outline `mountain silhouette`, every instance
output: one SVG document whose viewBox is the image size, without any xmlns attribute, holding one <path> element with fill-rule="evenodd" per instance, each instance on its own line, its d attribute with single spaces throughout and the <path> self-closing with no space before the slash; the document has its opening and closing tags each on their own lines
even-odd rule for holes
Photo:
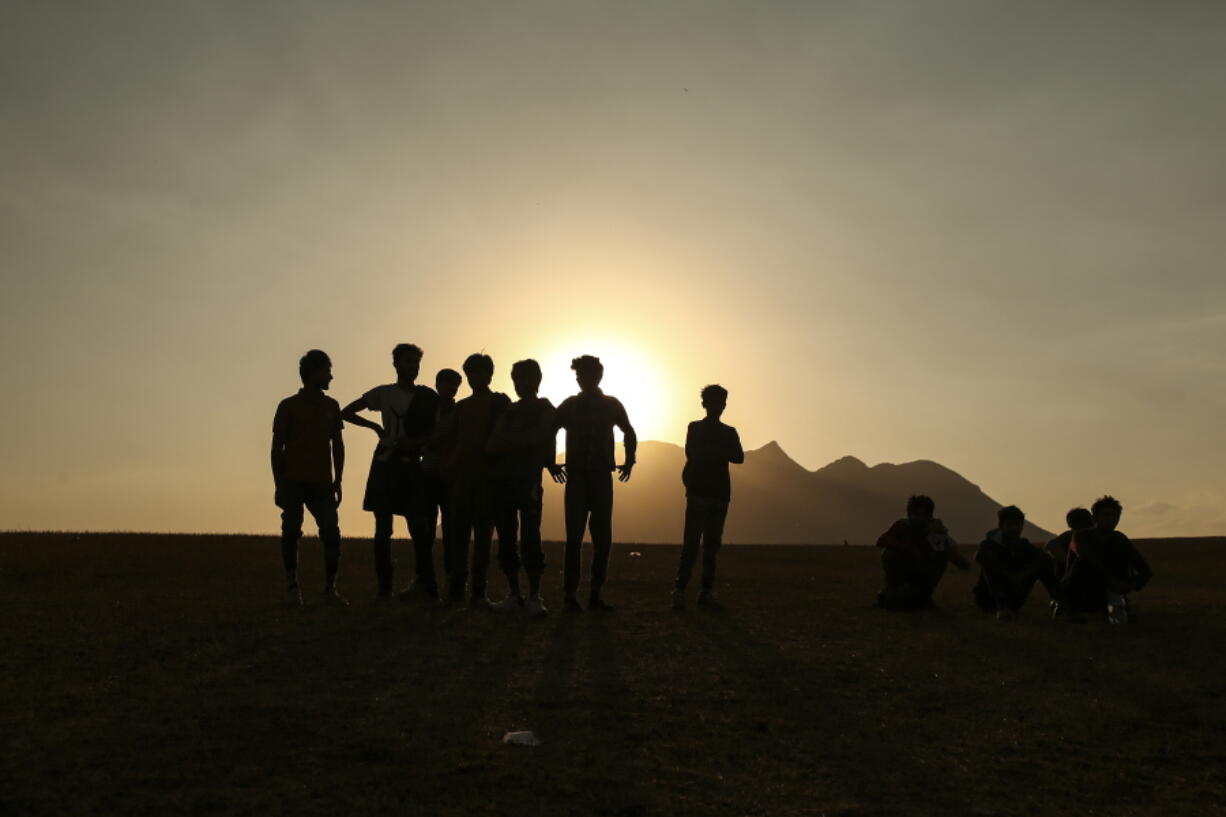
<svg viewBox="0 0 1226 817">
<path fill-rule="evenodd" d="M 1002 505 L 956 472 L 930 460 L 871 466 L 849 455 L 811 472 L 790 458 L 776 441 L 757 449 L 746 453 L 745 464 L 732 467 L 733 497 L 723 539 L 728 544 L 871 544 L 893 521 L 903 516 L 907 498 L 914 493 L 929 494 L 937 502 L 937 516 L 943 519 L 958 542 L 974 545 L 996 524 L 996 512 Z M 680 476 L 685 460 L 684 449 L 668 442 L 642 441 L 638 448 L 638 462 L 631 482 L 616 486 L 614 537 L 620 543 L 676 543 L 680 541 L 686 502 Z M 542 535 L 551 540 L 563 539 L 560 489 L 548 487 Z M 1033 542 L 1044 541 L 1053 534 L 1027 522 L 1025 533 Z"/>
</svg>

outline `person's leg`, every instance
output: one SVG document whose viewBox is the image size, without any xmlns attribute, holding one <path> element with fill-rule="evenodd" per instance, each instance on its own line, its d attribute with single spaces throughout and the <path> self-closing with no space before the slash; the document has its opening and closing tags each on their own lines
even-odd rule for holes
<svg viewBox="0 0 1226 817">
<path fill-rule="evenodd" d="M 580 563 L 582 544 L 588 519 L 587 486 L 581 470 L 577 470 L 568 473 L 564 494 L 564 507 L 566 534 L 566 541 L 564 553 L 564 593 L 567 599 L 574 599 L 580 580 Z"/>
<path fill-rule="evenodd" d="M 928 583 L 928 578 L 919 559 L 910 551 L 883 549 L 881 559 L 886 585 L 878 595 L 878 604 L 885 609 L 898 610 L 909 610 L 921 607 L 931 600 L 931 587 Z"/>
<path fill-rule="evenodd" d="M 373 550 L 377 583 L 377 590 L 380 597 L 391 597 L 394 566 L 391 545 L 391 540 L 393 535 L 394 517 L 390 511 L 374 511 L 374 525 Z"/>
<path fill-rule="evenodd" d="M 709 514 L 712 500 L 700 497 L 687 497 L 683 534 L 683 540 L 678 569 L 674 584 L 674 590 L 683 592 L 688 584 L 691 576 L 693 566 L 697 558 L 707 515 Z"/>
<path fill-rule="evenodd" d="M 493 516 L 488 482 L 483 477 L 474 481 L 473 490 L 473 548 L 471 578 L 471 598 L 481 601 L 485 600 L 488 570 L 490 560 L 493 535 Z"/>
<path fill-rule="evenodd" d="M 533 598 L 539 597 L 541 581 L 546 565 L 541 536 L 541 526 L 543 503 L 543 485 L 538 481 L 521 484 L 518 511 L 520 519 L 520 537 L 522 553 L 522 563 L 529 580 L 529 596 Z"/>
<path fill-rule="evenodd" d="M 424 476 L 418 473 L 413 485 L 413 492 L 410 499 L 410 514 L 407 520 L 410 535 L 413 541 L 415 560 L 416 583 L 428 598 L 438 598 L 438 588 L 433 559 L 434 553 L 433 549 L 436 536 L 434 520 L 434 501 Z"/>
<path fill-rule="evenodd" d="M 336 500 L 330 485 L 311 485 L 307 493 L 307 507 L 316 521 L 322 546 L 325 565 L 325 587 L 330 592 L 334 592 L 339 565 L 340 549 L 340 535 Z"/>
<path fill-rule="evenodd" d="M 281 552 L 288 585 L 292 589 L 297 587 L 298 544 L 302 534 L 304 494 L 300 483 L 287 482 L 283 482 L 279 493 L 281 501 Z"/>
<path fill-rule="evenodd" d="M 703 565 L 702 588 L 703 593 L 708 594 L 712 592 L 715 580 L 717 555 L 722 545 L 722 536 L 728 508 L 728 502 L 712 500 L 712 506 L 705 523 L 703 537 Z"/>
<path fill-rule="evenodd" d="M 451 539 L 448 545 L 448 550 L 451 555 L 451 571 L 448 578 L 450 600 L 457 602 L 462 601 L 464 590 L 468 575 L 468 551 L 469 537 L 473 527 L 473 511 L 470 480 L 460 477 L 453 480 L 449 508 L 451 516 L 451 524 L 447 526 Z"/>
<path fill-rule="evenodd" d="M 520 597 L 519 573 L 521 566 L 517 545 L 519 526 L 516 498 L 517 484 L 510 480 L 501 480 L 490 485 L 494 509 L 494 522 L 498 540 L 497 554 L 499 565 L 507 580 L 509 596 L 513 598 Z"/>
<path fill-rule="evenodd" d="M 593 551 L 591 567 L 591 598 L 593 602 L 599 601 L 602 588 L 606 581 L 611 552 L 612 540 L 613 481 L 612 472 L 602 471 L 591 475 L 588 498 L 590 510 L 589 527 L 593 544 Z"/>
</svg>

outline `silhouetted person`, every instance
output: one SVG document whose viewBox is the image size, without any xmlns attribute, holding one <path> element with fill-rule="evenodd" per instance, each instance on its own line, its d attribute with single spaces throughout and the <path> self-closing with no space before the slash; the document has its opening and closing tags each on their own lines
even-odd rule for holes
<svg viewBox="0 0 1226 817">
<path fill-rule="evenodd" d="M 297 577 L 298 543 L 301 536 L 304 505 L 315 519 L 323 548 L 325 567 L 325 600 L 331 604 L 348 604 L 335 588 L 341 549 L 337 510 L 342 498 L 341 486 L 344 463 L 341 412 L 338 402 L 324 394 L 332 379 L 331 360 L 322 350 L 310 350 L 299 361 L 299 372 L 303 385 L 299 392 L 281 401 L 274 413 L 271 464 L 275 487 L 275 504 L 282 510 L 281 545 L 290 605 L 302 605 L 302 597 Z"/>
<path fill-rule="evenodd" d="M 896 522 L 877 540 L 877 546 L 883 549 L 881 561 L 885 575 L 886 587 L 878 593 L 878 606 L 892 610 L 908 610 L 931 606 L 933 593 L 949 562 L 966 571 L 970 565 L 960 553 L 942 521 L 933 517 L 935 504 L 929 496 L 916 495 L 909 498 L 906 509 L 907 517 Z"/>
<path fill-rule="evenodd" d="M 529 359 L 516 362 L 510 372 L 518 400 L 502 413 L 488 442 L 487 449 L 492 461 L 490 472 L 495 511 L 494 518 L 499 540 L 498 559 L 508 583 L 508 598 L 494 606 L 503 609 L 522 609 L 534 616 L 544 615 L 548 612 L 540 596 L 540 583 L 546 564 L 541 542 L 541 524 L 543 493 L 542 471 L 554 464 L 556 456 L 556 434 L 553 427 L 555 409 L 549 400 L 537 395 L 543 375 L 536 360 Z M 523 600 L 519 579 L 521 565 L 528 578 L 529 597 Z"/>
<path fill-rule="evenodd" d="M 1077 507 L 1067 512 L 1066 517 L 1067 530 L 1050 540 L 1045 548 L 1054 561 L 1057 577 L 1063 580 L 1067 572 L 1073 539 L 1078 531 L 1091 530 L 1094 526 L 1094 519 L 1092 513 L 1084 507 Z"/>
<path fill-rule="evenodd" d="M 1095 524 L 1094 528 L 1075 532 L 1073 539 L 1069 568 L 1064 581 L 1065 595 L 1070 609 L 1075 612 L 1099 612 L 1105 610 L 1111 623 L 1127 623 L 1129 616 L 1127 594 L 1142 589 L 1153 576 L 1149 565 L 1124 534 L 1116 529 L 1122 514 L 1122 505 L 1113 497 L 1108 495 L 1096 500 L 1091 509 Z"/>
<path fill-rule="evenodd" d="M 998 527 L 988 533 L 976 552 L 975 560 L 981 565 L 980 577 L 973 590 L 974 602 L 986 612 L 995 612 L 997 619 L 1006 619 L 1015 614 L 1026 601 L 1036 581 L 1041 582 L 1054 602 L 1060 598 L 1060 589 L 1051 556 L 1028 541 L 1022 534 L 1025 518 L 1023 513 L 1017 506 L 1005 506 L 998 511 Z"/>
<path fill-rule="evenodd" d="M 612 543 L 613 471 L 618 471 L 621 482 L 630 480 L 636 457 L 637 438 L 621 402 L 603 393 L 599 387 L 604 372 L 602 363 L 595 356 L 585 355 L 571 360 L 581 392 L 564 400 L 555 413 L 554 428 L 566 430 L 565 467 L 551 466 L 550 471 L 554 479 L 565 484 L 566 542 L 564 560 L 564 610 L 578 614 L 584 610 L 575 597 L 580 579 L 581 550 L 585 529 L 590 531 L 593 547 L 591 568 L 589 605 L 593 610 L 612 611 L 612 607 L 600 597 L 606 578 Z M 615 465 L 613 427 L 622 429 L 626 462 L 622 466 Z"/>
<path fill-rule="evenodd" d="M 392 361 L 397 377 L 396 382 L 374 387 L 345 407 L 342 418 L 349 423 L 373 430 L 379 438 L 372 460 L 362 509 L 374 513 L 374 555 L 379 599 L 393 599 L 394 561 L 391 544 L 394 516 L 404 517 L 414 547 L 417 579 L 403 595 L 419 594 L 429 599 L 437 599 L 438 591 L 433 562 L 434 525 L 430 522 L 428 489 L 420 461 L 422 449 L 432 433 L 438 402 L 438 395 L 429 387 L 416 384 L 423 352 L 417 345 L 402 343 L 393 348 Z M 358 411 L 380 412 L 382 425 L 361 417 Z"/>
<path fill-rule="evenodd" d="M 472 393 L 457 403 L 453 413 L 444 472 L 452 484 L 451 570 L 448 600 L 450 604 L 462 604 L 469 571 L 468 548 L 470 535 L 472 540 L 471 596 L 470 605 L 475 608 L 487 608 L 486 584 L 493 531 L 493 505 L 489 480 L 487 446 L 489 437 L 499 417 L 511 403 L 507 395 L 489 390 L 495 364 L 487 354 L 472 354 L 464 361 L 463 369 Z"/>
<path fill-rule="evenodd" d="M 455 398 L 463 379 L 459 372 L 445 367 L 436 374 L 435 389 L 439 398 L 433 434 L 423 449 L 422 466 L 428 492 L 428 514 L 427 523 L 441 533 L 443 543 L 444 577 L 449 578 L 453 571 L 451 563 L 452 553 L 450 528 L 451 522 L 450 506 L 451 485 L 444 475 L 443 463 L 449 453 L 445 447 L 450 437 L 452 419 L 456 403 Z"/>
<path fill-rule="evenodd" d="M 730 500 L 729 463 L 744 463 L 744 452 L 736 429 L 721 422 L 721 417 L 726 408 L 728 393 L 721 385 L 709 385 L 701 391 L 701 403 L 706 412 L 706 418 L 689 423 L 685 445 L 686 463 L 681 474 L 687 498 L 682 550 L 672 601 L 674 609 L 684 609 L 684 593 L 701 545 L 703 556 L 702 588 L 698 596 L 698 604 L 715 608 L 720 606 L 714 590 L 717 554 L 722 542 L 723 529 Z"/>
</svg>

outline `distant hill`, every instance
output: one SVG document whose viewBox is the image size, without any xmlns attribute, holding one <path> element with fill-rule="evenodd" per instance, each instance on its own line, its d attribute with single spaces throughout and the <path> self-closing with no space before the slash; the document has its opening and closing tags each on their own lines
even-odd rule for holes
<svg viewBox="0 0 1226 817">
<path fill-rule="evenodd" d="M 995 513 L 1002 505 L 957 473 L 937 463 L 923 460 L 898 465 L 885 463 L 870 467 L 854 457 L 846 456 L 816 471 L 809 471 L 791 459 L 775 441 L 746 454 L 746 463 L 732 467 L 733 497 L 725 533 L 725 543 L 768 544 L 870 544 L 894 520 L 904 515 L 905 500 L 913 493 L 932 495 L 937 504 L 937 515 L 945 521 L 957 542 L 976 544 L 987 530 L 995 527 Z M 685 500 L 680 474 L 684 463 L 684 450 L 675 444 L 650 441 L 639 445 L 638 463 L 631 482 L 615 486 L 615 540 L 619 542 L 674 543 L 681 539 Z M 553 485 L 547 492 L 543 533 L 547 539 L 564 540 L 561 489 Z M 1051 533 L 1027 523 L 1026 535 L 1036 542 L 1050 537 Z"/>
</svg>

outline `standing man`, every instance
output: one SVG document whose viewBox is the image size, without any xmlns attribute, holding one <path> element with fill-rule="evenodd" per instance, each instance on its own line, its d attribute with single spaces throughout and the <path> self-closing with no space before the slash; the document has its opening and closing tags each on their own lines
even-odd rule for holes
<svg viewBox="0 0 1226 817">
<path fill-rule="evenodd" d="M 420 463 L 421 452 L 433 429 L 438 402 L 437 394 L 428 387 L 416 383 L 423 351 L 415 345 L 401 342 L 392 351 L 392 362 L 397 375 L 396 382 L 374 387 L 345 407 L 341 417 L 349 423 L 373 430 L 379 438 L 372 460 L 362 509 L 373 513 L 375 519 L 374 552 L 379 600 L 391 601 L 393 597 L 394 561 L 391 544 L 394 516 L 403 516 L 415 550 L 416 580 L 406 592 L 409 596 L 419 594 L 428 599 L 437 599 L 438 591 L 433 562 L 434 527 L 428 523 L 426 486 Z M 364 410 L 381 413 L 382 425 L 362 417 L 357 413 Z"/>
<path fill-rule="evenodd" d="M 337 510 L 342 496 L 341 486 L 344 462 L 341 414 L 338 402 L 324 394 L 332 380 L 331 360 L 322 350 L 310 350 L 299 361 L 299 372 L 303 386 L 298 393 L 282 400 L 274 413 L 271 464 L 275 487 L 275 503 L 282 511 L 281 549 L 287 581 L 288 603 L 301 606 L 302 598 L 297 576 L 298 544 L 302 531 L 304 505 L 315 519 L 324 553 L 325 569 L 325 602 L 344 606 L 349 603 L 336 591 L 336 579 L 339 565 L 340 539 Z"/>
<path fill-rule="evenodd" d="M 510 372 L 518 399 L 503 413 L 490 437 L 487 449 L 493 460 L 490 473 L 495 512 L 494 516 L 499 542 L 498 559 L 508 583 L 508 598 L 494 606 L 500 609 L 525 610 L 530 616 L 547 615 L 547 609 L 540 597 L 540 586 L 545 564 L 540 532 L 543 500 L 543 469 L 556 463 L 556 433 L 553 428 L 554 408 L 549 399 L 537 396 L 542 378 L 540 366 L 534 359 L 517 361 Z M 529 594 L 526 602 L 522 596 L 519 579 L 521 564 L 528 578 Z"/>
<path fill-rule="evenodd" d="M 479 353 L 468 356 L 462 367 L 472 393 L 456 404 L 447 445 L 449 452 L 445 473 L 452 483 L 451 516 L 451 551 L 448 602 L 454 605 L 462 604 L 469 571 L 468 550 L 470 535 L 473 543 L 469 607 L 486 610 L 491 605 L 485 591 L 493 532 L 493 508 L 489 482 L 487 444 L 495 423 L 512 401 L 504 394 L 491 391 L 490 386 L 494 372 L 494 363 L 488 355 Z"/>
<path fill-rule="evenodd" d="M 461 373 L 449 368 L 443 368 L 436 373 L 435 388 L 439 398 L 434 429 L 431 439 L 423 449 L 422 466 L 428 493 L 427 524 L 441 533 L 444 564 L 443 578 L 448 579 L 452 572 L 451 560 L 452 555 L 450 527 L 451 523 L 450 504 L 451 485 L 443 473 L 443 464 L 449 452 L 444 448 L 450 436 L 451 423 L 456 403 L 455 397 L 462 382 Z"/>
<path fill-rule="evenodd" d="M 554 417 L 553 430 L 564 429 L 567 435 L 565 467 L 551 466 L 550 471 L 555 480 L 565 483 L 565 504 L 566 540 L 564 562 L 564 611 L 574 613 L 584 612 L 575 595 L 579 586 L 581 550 L 585 529 L 590 530 L 593 547 L 589 608 L 595 611 L 613 611 L 613 607 L 601 599 L 601 591 L 606 579 L 612 543 L 613 471 L 618 471 L 621 482 L 630 480 L 636 457 L 637 436 L 620 401 L 603 393 L 599 387 L 604 371 L 600 359 L 588 354 L 571 360 L 580 392 L 562 402 Z M 624 438 L 625 464 L 615 465 L 613 427 L 621 429 Z"/>
<path fill-rule="evenodd" d="M 687 460 L 682 473 L 687 499 L 682 552 L 672 600 L 674 610 L 684 609 L 684 595 L 701 543 L 703 551 L 702 589 L 698 596 L 698 604 L 715 609 L 721 608 L 714 590 L 717 553 L 720 547 L 730 496 L 729 464 L 744 463 L 744 452 L 736 429 L 722 423 L 720 418 L 726 408 L 728 392 L 720 385 L 709 385 L 701 391 L 701 403 L 706 412 L 706 418 L 689 423 L 685 447 Z"/>
</svg>

